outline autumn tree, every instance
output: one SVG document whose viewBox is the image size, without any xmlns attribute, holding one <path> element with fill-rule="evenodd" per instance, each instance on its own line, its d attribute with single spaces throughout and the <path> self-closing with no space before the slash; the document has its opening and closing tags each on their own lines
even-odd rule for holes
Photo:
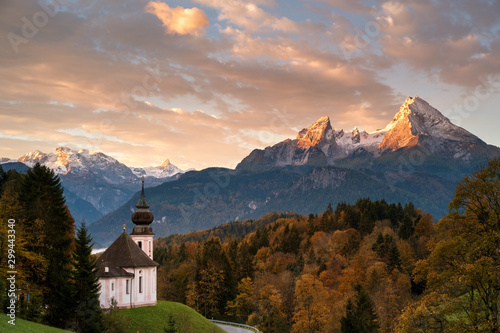
<svg viewBox="0 0 500 333">
<path fill-rule="evenodd" d="M 0 259 L 0 267 L 1 287 L 5 279 L 4 272 L 11 270 L 17 271 L 16 279 L 17 293 L 19 299 L 17 307 L 19 311 L 19 315 L 24 318 L 35 321 L 39 320 L 43 307 L 41 295 L 44 289 L 43 278 L 46 274 L 47 268 L 47 260 L 36 252 L 31 250 L 39 243 L 33 239 L 36 235 L 30 234 L 34 230 L 27 227 L 22 206 L 20 202 L 18 193 L 15 188 L 18 180 L 16 173 L 10 172 L 10 180 L 4 184 L 4 190 L 0 199 L 0 253 L 4 254 Z M 43 239 L 43 232 L 40 232 L 40 239 Z M 35 221 L 33 225 L 39 225 L 39 221 Z M 9 220 L 15 223 L 9 224 Z M 0 295 L 4 296 L 3 291 Z"/>
<path fill-rule="evenodd" d="M 499 310 L 500 296 L 500 159 L 489 161 L 487 167 L 463 179 L 457 186 L 454 197 L 449 206 L 451 212 L 438 223 L 438 240 L 434 245 L 429 258 L 418 263 L 416 270 L 419 279 L 427 281 L 428 287 L 426 294 L 418 303 L 405 311 L 399 332 L 409 332 L 422 331 L 430 327 L 435 327 L 432 331 L 453 332 L 459 331 L 476 332 L 500 332 Z"/>
<path fill-rule="evenodd" d="M 253 296 L 255 287 L 250 277 L 246 277 L 239 282 L 237 289 L 238 293 L 234 301 L 229 301 L 227 306 L 229 314 L 235 318 L 240 321 L 245 322 L 250 314 L 255 311 L 255 306 L 253 302 Z"/>
<path fill-rule="evenodd" d="M 282 297 L 278 291 L 274 286 L 267 284 L 257 290 L 255 302 L 257 306 L 257 310 L 250 315 L 247 323 L 252 326 L 256 326 L 265 333 L 279 333 L 287 331 L 286 315 L 284 313 Z"/>
<path fill-rule="evenodd" d="M 305 332 L 309 333 L 316 332 L 324 332 L 325 330 L 329 315 L 329 308 L 327 304 L 328 298 L 328 294 L 321 281 L 311 274 L 305 274 L 296 282 L 295 295 L 296 305 L 293 320 L 295 321 L 291 332 Z"/>
</svg>

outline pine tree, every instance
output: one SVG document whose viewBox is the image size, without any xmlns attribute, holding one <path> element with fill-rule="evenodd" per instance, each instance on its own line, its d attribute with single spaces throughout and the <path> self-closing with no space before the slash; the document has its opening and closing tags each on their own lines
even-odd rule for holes
<svg viewBox="0 0 500 333">
<path fill-rule="evenodd" d="M 413 221 L 409 214 L 405 214 L 401 223 L 401 225 L 399 231 L 399 237 L 403 239 L 409 239 L 412 235 L 414 231 Z"/>
<path fill-rule="evenodd" d="M 175 321 L 171 315 L 168 316 L 167 327 L 164 328 L 164 333 L 176 333 L 177 331 L 177 327 Z"/>
<path fill-rule="evenodd" d="M 341 318 L 341 333 L 353 333 L 357 332 L 356 329 L 355 324 L 357 320 L 355 316 L 354 307 L 354 306 L 351 299 L 348 299 L 346 307 L 346 314 L 345 316 Z"/>
<path fill-rule="evenodd" d="M 99 294 L 100 286 L 96 272 L 96 264 L 95 259 L 91 256 L 92 246 L 92 239 L 88 232 L 84 222 L 81 227 L 77 230 L 77 236 L 75 240 L 76 247 L 73 254 L 74 266 L 73 278 L 74 282 L 74 300 L 77 305 L 77 309 L 75 317 L 76 324 L 78 328 L 78 332 L 87 333 L 102 332 L 103 328 L 102 323 L 102 312 L 99 303 Z"/>
<path fill-rule="evenodd" d="M 74 222 L 65 203 L 63 192 L 59 177 L 46 167 L 36 164 L 26 175 L 23 179 L 20 200 L 23 204 L 26 212 L 26 230 L 40 228 L 45 238 L 40 247 L 40 253 L 48 262 L 46 275 L 42 279 L 45 288 L 43 294 L 43 302 L 46 309 L 44 314 L 45 320 L 49 325 L 57 327 L 64 328 L 74 309 L 74 303 L 72 299 L 71 268 L 71 255 L 74 235 L 73 231 Z"/>
<path fill-rule="evenodd" d="M 355 310 L 355 314 L 357 319 L 357 332 L 362 333 L 366 333 L 377 332 L 379 329 L 378 317 L 376 313 L 375 307 L 372 301 L 366 292 L 363 288 L 359 288 L 356 306 Z"/>
<path fill-rule="evenodd" d="M 375 306 L 366 292 L 359 284 L 356 288 L 358 292 L 356 299 L 356 303 L 355 306 L 350 298 L 348 301 L 346 307 L 346 315 L 341 320 L 341 333 L 369 333 L 378 332 L 380 327 L 378 321 L 378 317 L 376 313 Z"/>
<path fill-rule="evenodd" d="M 389 261 L 388 266 L 389 270 L 391 270 L 396 269 L 401 270 L 401 265 L 402 263 L 400 253 L 398 249 L 397 244 L 393 241 L 389 248 L 388 253 L 388 257 Z"/>
</svg>

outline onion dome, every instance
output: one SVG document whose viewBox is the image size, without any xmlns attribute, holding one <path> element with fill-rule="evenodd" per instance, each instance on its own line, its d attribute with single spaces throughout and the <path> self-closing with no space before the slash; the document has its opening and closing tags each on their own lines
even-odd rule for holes
<svg viewBox="0 0 500 333">
<path fill-rule="evenodd" d="M 133 229 L 132 235 L 147 234 L 153 234 L 151 227 L 149 225 L 153 222 L 154 218 L 153 214 L 148 209 L 150 206 L 146 200 L 144 190 L 144 177 L 142 177 L 142 190 L 140 199 L 136 206 L 137 210 L 132 214 L 132 222 L 136 225 Z"/>
</svg>

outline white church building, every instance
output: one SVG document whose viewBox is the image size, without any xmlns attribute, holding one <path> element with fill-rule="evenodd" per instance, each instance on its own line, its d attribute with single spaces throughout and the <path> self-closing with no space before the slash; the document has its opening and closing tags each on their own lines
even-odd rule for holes
<svg viewBox="0 0 500 333">
<path fill-rule="evenodd" d="M 111 299 L 115 299 L 119 308 L 126 308 L 155 305 L 157 301 L 157 264 L 153 259 L 153 240 L 154 234 L 150 225 L 154 219 L 153 215 L 149 210 L 149 205 L 145 199 L 143 178 L 141 197 L 137 205 L 137 209 L 132 215 L 132 220 L 135 225 L 130 236 L 125 231 L 97 258 L 97 274 L 101 287 L 100 302 L 101 308 L 110 308 Z"/>
</svg>

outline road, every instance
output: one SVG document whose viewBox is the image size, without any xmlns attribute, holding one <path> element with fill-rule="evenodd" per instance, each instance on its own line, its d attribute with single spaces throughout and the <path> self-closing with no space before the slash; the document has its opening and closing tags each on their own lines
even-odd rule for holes
<svg viewBox="0 0 500 333">
<path fill-rule="evenodd" d="M 217 325 L 229 333 L 255 333 L 252 331 L 247 329 L 236 327 L 226 325 L 218 324 Z"/>
</svg>

